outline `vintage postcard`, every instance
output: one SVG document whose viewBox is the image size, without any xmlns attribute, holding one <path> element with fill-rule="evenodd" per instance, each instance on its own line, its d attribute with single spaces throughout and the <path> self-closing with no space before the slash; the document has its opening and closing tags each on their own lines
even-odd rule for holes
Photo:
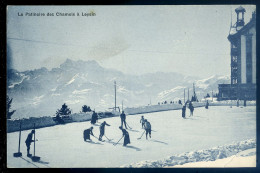
<svg viewBox="0 0 260 173">
<path fill-rule="evenodd" d="M 7 150 L 7 168 L 155 168 L 204 167 L 217 168 L 232 167 L 256 167 L 256 5 L 196 5 L 112 6 L 16 6 L 7 6 Z"/>
</svg>

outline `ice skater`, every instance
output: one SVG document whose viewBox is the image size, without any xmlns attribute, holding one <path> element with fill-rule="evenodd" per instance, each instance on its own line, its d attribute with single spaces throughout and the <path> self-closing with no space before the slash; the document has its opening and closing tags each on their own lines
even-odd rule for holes
<svg viewBox="0 0 260 173">
<path fill-rule="evenodd" d="M 96 112 L 94 110 L 92 116 L 91 120 L 91 124 L 95 124 L 97 122 L 98 118 L 98 116 Z"/>
<path fill-rule="evenodd" d="M 208 109 L 209 105 L 208 99 L 205 106 L 206 109 Z"/>
<path fill-rule="evenodd" d="M 125 145 L 130 144 L 130 138 L 129 134 L 126 130 L 121 127 L 123 126 L 120 126 L 119 129 L 122 130 L 123 136 L 121 137 L 124 137 L 124 141 L 123 146 L 127 146 Z"/>
<path fill-rule="evenodd" d="M 190 116 L 193 116 L 194 106 L 193 107 L 192 102 L 189 102 Z"/>
<path fill-rule="evenodd" d="M 121 115 L 120 113 L 121 122 L 121 126 L 122 128 L 124 123 L 126 129 L 127 129 L 126 122 L 126 116 L 123 110 Z"/>
<path fill-rule="evenodd" d="M 102 141 L 102 137 L 104 136 L 105 132 L 105 128 L 106 124 L 107 126 L 111 126 L 105 122 L 107 121 L 104 121 L 102 124 L 101 122 L 100 129 L 99 141 Z"/>
<path fill-rule="evenodd" d="M 148 133 L 150 138 L 151 138 L 151 126 L 150 122 L 146 119 L 145 118 L 145 123 L 144 127 L 146 132 L 146 140 L 147 138 Z"/>
<path fill-rule="evenodd" d="M 25 142 L 27 147 L 27 156 L 30 157 L 33 155 L 31 154 L 30 153 L 30 146 L 32 142 L 36 142 L 33 140 L 32 139 L 33 135 L 35 135 L 35 130 L 33 130 L 28 134 L 27 138 Z"/>
<path fill-rule="evenodd" d="M 144 127 L 145 121 L 144 116 L 141 116 L 141 118 L 140 122 L 142 125 L 142 130 Z"/>
<path fill-rule="evenodd" d="M 184 105 L 182 109 L 182 118 L 185 118 L 186 110 L 186 106 Z"/>
<path fill-rule="evenodd" d="M 93 140 L 90 139 L 90 135 L 94 136 L 93 131 L 93 127 L 89 127 L 91 128 L 84 130 L 83 135 L 84 141 L 88 140 L 87 139 L 91 141 Z"/>
</svg>

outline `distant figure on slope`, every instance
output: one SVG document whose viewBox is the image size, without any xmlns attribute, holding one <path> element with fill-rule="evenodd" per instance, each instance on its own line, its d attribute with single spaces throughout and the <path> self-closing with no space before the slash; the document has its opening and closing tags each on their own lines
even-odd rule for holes
<svg viewBox="0 0 260 173">
<path fill-rule="evenodd" d="M 145 121 L 144 116 L 141 116 L 141 118 L 140 122 L 142 125 L 142 130 L 144 127 Z"/>
<path fill-rule="evenodd" d="M 207 99 L 206 103 L 205 108 L 208 109 L 209 103 Z"/>
<path fill-rule="evenodd" d="M 102 141 L 102 138 L 105 133 L 105 125 L 110 126 L 110 125 L 106 123 L 106 121 L 102 122 L 104 123 L 101 123 L 100 127 L 100 131 L 99 140 Z"/>
<path fill-rule="evenodd" d="M 94 136 L 92 129 L 93 131 L 93 127 L 90 128 L 85 130 L 84 129 L 83 135 L 84 141 L 88 140 L 86 139 L 91 140 L 90 137 L 90 135 Z"/>
<path fill-rule="evenodd" d="M 121 129 L 123 134 L 124 140 L 123 146 L 127 146 L 125 145 L 130 144 L 130 139 L 129 134 L 126 130 L 121 127 L 123 126 L 120 126 L 119 129 Z"/>
<path fill-rule="evenodd" d="M 178 104 L 182 105 L 181 99 L 180 101 L 179 99 Z"/>
<path fill-rule="evenodd" d="M 96 112 L 94 110 L 93 112 L 91 122 L 91 124 L 95 124 L 97 122 L 98 118 L 98 116 Z"/>
<path fill-rule="evenodd" d="M 30 146 L 32 142 L 36 142 L 33 140 L 32 139 L 33 135 L 35 135 L 35 130 L 32 130 L 28 135 L 26 141 L 25 141 L 27 148 L 27 155 L 28 157 L 32 156 L 30 153 Z"/>
<path fill-rule="evenodd" d="M 150 122 L 146 119 L 145 120 L 145 125 L 146 137 L 147 140 L 147 137 L 148 132 L 151 139 L 151 126 Z"/>
<path fill-rule="evenodd" d="M 246 107 L 246 99 L 244 99 L 244 107 Z"/>
<path fill-rule="evenodd" d="M 193 107 L 192 102 L 189 102 L 190 116 L 193 116 L 194 106 Z"/>
<path fill-rule="evenodd" d="M 237 107 L 239 107 L 239 99 L 237 99 Z"/>
<path fill-rule="evenodd" d="M 182 109 L 182 117 L 185 118 L 186 110 L 186 106 L 184 105 Z"/>
<path fill-rule="evenodd" d="M 121 115 L 120 113 L 121 122 L 121 126 L 122 128 L 124 123 L 126 130 L 127 128 L 126 123 L 125 119 L 126 121 L 126 116 L 123 110 Z"/>
</svg>

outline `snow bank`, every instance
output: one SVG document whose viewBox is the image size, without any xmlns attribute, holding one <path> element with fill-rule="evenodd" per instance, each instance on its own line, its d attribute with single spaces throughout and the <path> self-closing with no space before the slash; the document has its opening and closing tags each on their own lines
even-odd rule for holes
<svg viewBox="0 0 260 173">
<path fill-rule="evenodd" d="M 74 122 L 79 122 L 86 121 L 90 120 L 92 116 L 92 112 L 89 112 L 85 113 L 76 113 L 71 115 L 73 123 Z"/>
<path fill-rule="evenodd" d="M 139 114 L 156 112 L 174 110 L 178 110 L 182 108 L 182 105 L 178 104 L 162 104 L 160 105 L 154 105 L 138 107 L 129 108 L 125 108 L 124 110 L 126 114 L 130 115 Z M 215 101 L 211 102 L 209 99 L 209 106 L 237 106 L 237 101 L 233 100 L 233 101 L 228 100 L 226 101 Z M 198 107 L 204 107 L 206 103 L 205 101 L 203 102 L 192 102 L 192 103 L 195 108 Z M 256 101 L 247 101 L 246 104 L 248 106 L 256 106 Z M 239 101 L 239 106 L 244 106 L 244 101 L 242 100 Z"/>
<path fill-rule="evenodd" d="M 124 165 L 120 167 L 130 167 L 130 168 L 134 167 L 141 168 L 139 167 L 147 168 L 145 167 L 154 168 L 170 167 L 176 165 L 182 165 L 186 163 L 196 162 L 209 161 L 214 161 L 218 159 L 221 159 L 229 157 L 238 153 L 242 151 L 247 150 L 252 148 L 256 148 L 256 140 L 254 139 L 249 139 L 251 140 L 247 140 L 235 143 L 228 145 L 220 146 L 209 149 L 203 150 L 199 150 L 190 152 L 186 152 L 184 153 L 171 156 L 165 159 L 159 160 L 153 160 L 155 161 L 148 160 L 135 163 L 128 165 Z"/>
<path fill-rule="evenodd" d="M 153 105 L 140 107 L 130 108 L 125 108 L 124 110 L 126 114 L 130 115 L 146 113 L 157 112 L 162 111 L 177 110 L 182 108 L 183 106 L 179 104 L 163 104 L 161 105 Z M 193 102 L 193 105 L 196 109 L 196 107 L 200 107 L 205 106 L 205 103 L 197 102 Z"/>
<path fill-rule="evenodd" d="M 34 129 L 33 128 L 35 123 L 35 127 L 38 128 L 52 126 L 56 124 L 53 120 L 52 117 L 48 116 L 49 117 L 45 116 L 47 117 L 37 117 L 24 118 L 20 120 L 19 119 L 15 119 L 7 120 L 7 132 L 12 132 L 19 131 L 20 126 L 20 122 L 22 123 L 21 128 L 22 126 L 22 130 Z"/>
<path fill-rule="evenodd" d="M 256 167 L 256 148 L 252 148 L 254 149 L 249 149 L 236 154 L 236 155 L 231 156 L 223 159 L 218 159 L 214 161 L 195 162 L 192 162 L 181 165 L 170 166 L 166 168 L 181 168 L 179 167 L 188 168 L 220 168 L 229 167 L 227 168 L 234 167 Z"/>
<path fill-rule="evenodd" d="M 209 106 L 232 106 L 230 105 L 234 106 L 237 106 L 237 101 L 233 100 L 232 101 L 230 100 L 225 100 L 227 101 L 223 101 L 211 102 L 210 101 Z M 246 106 L 256 106 L 256 101 L 247 101 L 246 104 Z M 239 106 L 244 106 L 244 101 L 242 100 L 239 101 Z"/>
<path fill-rule="evenodd" d="M 8 133 L 11 132 L 19 131 L 20 125 L 20 121 L 22 124 L 22 130 L 34 129 L 33 128 L 35 123 L 35 128 L 39 128 L 53 126 L 58 124 L 52 119 L 54 118 L 49 116 L 45 116 L 43 117 L 34 117 L 19 119 L 15 119 L 7 120 L 7 131 Z M 89 113 L 75 113 L 70 115 L 71 119 L 72 117 L 72 122 L 79 122 L 91 120 L 92 112 L 87 112 Z"/>
</svg>

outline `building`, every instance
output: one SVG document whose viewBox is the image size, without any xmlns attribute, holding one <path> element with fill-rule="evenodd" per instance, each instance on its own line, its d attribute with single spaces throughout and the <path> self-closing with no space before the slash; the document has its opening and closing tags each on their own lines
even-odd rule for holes
<svg viewBox="0 0 260 173">
<path fill-rule="evenodd" d="M 237 15 L 237 20 L 235 24 L 231 26 L 230 31 L 228 37 L 229 42 L 230 40 L 231 50 L 231 80 L 230 84 L 219 84 L 218 89 L 219 89 L 218 100 L 225 100 L 230 99 L 235 100 L 237 99 L 242 100 L 246 99 L 247 100 L 256 100 L 256 14 L 254 11 L 250 20 L 245 26 L 244 17 L 244 13 L 247 11 L 241 6 L 237 8 L 236 7 L 235 11 Z"/>
</svg>

